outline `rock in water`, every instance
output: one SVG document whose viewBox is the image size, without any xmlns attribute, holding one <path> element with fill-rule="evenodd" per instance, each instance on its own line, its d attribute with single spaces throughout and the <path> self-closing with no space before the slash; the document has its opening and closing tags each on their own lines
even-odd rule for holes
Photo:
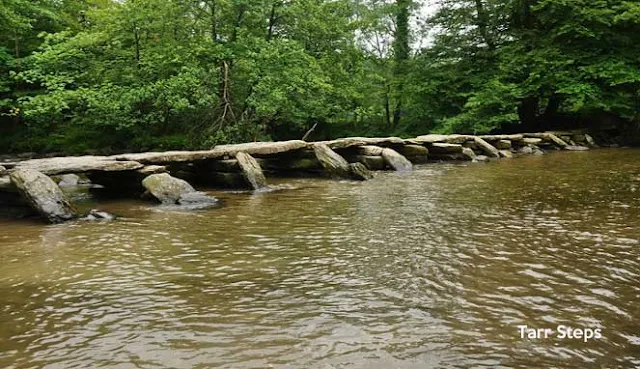
<svg viewBox="0 0 640 369">
<path fill-rule="evenodd" d="M 369 171 L 365 165 L 361 163 L 352 163 L 350 164 L 352 177 L 356 180 L 358 180 L 365 181 L 373 178 L 373 174 Z"/>
<path fill-rule="evenodd" d="M 474 140 L 475 142 L 482 151 L 488 156 L 494 158 L 500 158 L 500 154 L 497 148 L 493 146 L 486 141 L 479 137 L 475 137 Z"/>
<path fill-rule="evenodd" d="M 590 150 L 589 147 L 584 146 L 570 145 L 564 147 L 564 150 L 571 151 L 588 151 Z"/>
<path fill-rule="evenodd" d="M 331 177 L 344 179 L 351 178 L 351 168 L 346 160 L 327 146 L 326 144 L 320 143 L 313 144 L 314 153 L 324 169 L 327 175 Z"/>
<path fill-rule="evenodd" d="M 30 206 L 51 223 L 60 223 L 78 218 L 78 212 L 61 190 L 51 178 L 37 171 L 26 169 L 18 169 L 10 175 L 11 181 L 23 198 L 28 202 Z"/>
<path fill-rule="evenodd" d="M 3 166 L 0 166 L 0 174 L 3 174 L 6 170 L 7 169 Z"/>
<path fill-rule="evenodd" d="M 470 161 L 477 161 L 477 157 L 475 153 L 472 149 L 468 148 L 463 148 L 462 155 Z"/>
<path fill-rule="evenodd" d="M 258 162 L 250 155 L 243 152 L 236 153 L 236 158 L 241 169 L 244 177 L 250 186 L 255 190 L 259 190 L 268 187 L 266 178 Z"/>
<path fill-rule="evenodd" d="M 58 184 L 59 187 L 73 187 L 78 186 L 80 178 L 78 175 L 72 174 L 66 174 L 62 176 L 61 175 L 61 179 Z"/>
<path fill-rule="evenodd" d="M 84 219 L 86 220 L 93 221 L 112 221 L 116 219 L 116 216 L 113 215 L 106 212 L 101 211 L 94 209 L 92 209 L 89 213 Z"/>
<path fill-rule="evenodd" d="M 386 163 L 391 168 L 396 171 L 411 171 L 413 168 L 413 164 L 407 159 L 396 151 L 392 149 L 385 148 L 382 152 L 382 156 Z"/>
<path fill-rule="evenodd" d="M 142 182 L 143 187 L 147 190 L 149 194 L 164 204 L 180 204 L 183 197 L 188 194 L 197 192 L 196 190 L 186 181 L 173 177 L 165 172 L 161 174 L 156 174 L 146 177 Z"/>
</svg>

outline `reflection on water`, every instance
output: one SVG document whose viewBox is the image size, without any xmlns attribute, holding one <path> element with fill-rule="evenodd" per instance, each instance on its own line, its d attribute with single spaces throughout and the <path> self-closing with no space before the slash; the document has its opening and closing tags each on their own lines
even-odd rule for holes
<svg viewBox="0 0 640 369">
<path fill-rule="evenodd" d="M 258 194 L 214 193 L 225 201 L 225 207 L 194 212 L 169 211 L 130 201 L 112 202 L 100 207 L 124 217 L 113 223 L 78 223 L 54 226 L 14 221 L 0 222 L 0 368 L 441 368 L 500 367 L 522 368 L 559 366 L 568 368 L 640 366 L 640 171 L 640 150 L 605 150 L 586 153 L 562 153 L 482 164 L 425 166 L 410 174 L 382 173 L 367 183 L 296 179 L 283 181 L 284 190 Z M 601 328 L 604 336 L 601 340 L 521 340 L 516 326 L 523 324 L 541 328 L 567 326 Z"/>
</svg>

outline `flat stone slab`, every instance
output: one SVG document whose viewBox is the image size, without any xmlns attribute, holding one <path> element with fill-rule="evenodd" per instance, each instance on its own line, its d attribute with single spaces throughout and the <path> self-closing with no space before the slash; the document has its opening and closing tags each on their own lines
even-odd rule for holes
<svg viewBox="0 0 640 369">
<path fill-rule="evenodd" d="M 99 171 L 106 172 L 131 171 L 141 169 L 144 165 L 135 161 L 118 161 L 111 157 L 93 156 L 83 156 L 79 157 L 61 157 L 41 159 L 35 159 L 19 162 L 14 169 L 17 170 L 34 170 L 42 173 L 46 175 L 56 175 L 76 173 L 95 172 Z"/>
<path fill-rule="evenodd" d="M 270 142 L 258 142 L 238 144 L 228 145 L 222 145 L 214 147 L 211 151 L 219 153 L 222 156 L 234 157 L 238 152 L 243 152 L 252 156 L 258 156 L 273 155 L 303 149 L 308 147 L 308 143 L 300 140 L 290 140 L 292 141 Z"/>
<path fill-rule="evenodd" d="M 463 146 L 458 144 L 440 143 L 435 143 L 431 145 L 430 146 L 430 152 L 434 154 L 453 154 L 462 153 L 463 149 Z"/>
<path fill-rule="evenodd" d="M 481 135 L 477 137 L 479 137 L 486 141 L 492 142 L 505 140 L 512 141 L 521 141 L 525 138 L 523 134 L 513 134 L 511 135 Z"/>
<path fill-rule="evenodd" d="M 334 150 L 344 149 L 353 147 L 362 146 L 372 145 L 377 146 L 382 146 L 386 147 L 396 145 L 403 145 L 406 141 L 402 139 L 397 137 L 377 138 L 357 137 L 352 137 L 348 138 L 343 138 L 335 140 L 329 141 L 324 141 L 319 143 L 324 144 Z"/>
<path fill-rule="evenodd" d="M 524 134 L 525 137 L 534 138 L 540 138 L 544 140 L 548 141 L 562 148 L 569 146 L 569 144 L 564 141 L 554 134 L 552 133 L 546 132 L 542 132 L 544 133 L 528 133 Z"/>
<path fill-rule="evenodd" d="M 467 141 L 473 140 L 474 136 L 453 134 L 453 135 L 430 134 L 428 135 L 419 136 L 413 139 L 405 140 L 407 143 L 420 145 L 427 144 L 442 143 L 457 144 L 461 144 Z"/>
<path fill-rule="evenodd" d="M 126 154 L 112 156 L 111 159 L 126 161 L 133 161 L 146 164 L 164 165 L 174 163 L 192 162 L 229 157 L 233 157 L 240 152 L 244 152 L 250 155 L 255 156 L 275 155 L 281 153 L 303 149 L 308 147 L 308 143 L 304 141 L 295 140 L 293 141 L 271 142 L 258 142 L 217 146 L 210 150 L 198 151 L 179 151 L 157 152 Z"/>
</svg>

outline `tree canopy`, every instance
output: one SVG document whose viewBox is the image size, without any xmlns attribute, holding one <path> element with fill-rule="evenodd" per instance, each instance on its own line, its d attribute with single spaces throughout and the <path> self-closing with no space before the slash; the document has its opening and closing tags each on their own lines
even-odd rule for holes
<svg viewBox="0 0 640 369">
<path fill-rule="evenodd" d="M 216 144 L 258 140 L 301 138 L 310 127 L 317 126 L 312 137 L 325 138 L 347 135 L 410 135 L 431 132 L 483 133 L 498 129 L 535 129 L 563 122 L 610 118 L 637 124 L 640 118 L 640 4 L 631 0 L 438 0 L 436 12 L 424 18 L 424 2 L 403 0 L 1 0 L 0 11 L 0 151 L 105 152 L 210 147 Z"/>
</svg>

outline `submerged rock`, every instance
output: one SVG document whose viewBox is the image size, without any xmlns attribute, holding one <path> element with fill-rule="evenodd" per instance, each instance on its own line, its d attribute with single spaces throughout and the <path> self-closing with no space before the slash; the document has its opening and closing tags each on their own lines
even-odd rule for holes
<svg viewBox="0 0 640 369">
<path fill-rule="evenodd" d="M 591 148 L 584 146 L 571 145 L 564 147 L 564 150 L 571 151 L 589 151 L 590 149 Z"/>
<path fill-rule="evenodd" d="M 369 171 L 365 165 L 361 163 L 350 163 L 352 178 L 356 180 L 365 181 L 373 178 L 373 174 Z"/>
<path fill-rule="evenodd" d="M 317 143 L 313 145 L 314 153 L 329 177 L 346 179 L 351 177 L 351 168 L 346 160 L 326 145 L 322 143 Z"/>
<path fill-rule="evenodd" d="M 499 150 L 499 153 L 501 157 L 506 158 L 513 158 L 513 153 L 509 150 Z"/>
<path fill-rule="evenodd" d="M 112 221 L 116 219 L 118 218 L 116 216 L 106 212 L 100 211 L 96 209 L 92 209 L 84 219 L 83 217 L 84 220 L 93 221 Z"/>
<path fill-rule="evenodd" d="M 159 201 L 164 204 L 181 204 L 181 201 L 186 195 L 197 192 L 188 182 L 174 177 L 166 173 L 149 175 L 142 182 L 143 187 L 147 190 L 148 193 Z"/>
<path fill-rule="evenodd" d="M 47 176 L 37 171 L 28 169 L 18 169 L 10 175 L 11 181 L 21 195 L 29 204 L 32 208 L 51 223 L 60 223 L 78 218 L 78 212 L 55 182 Z"/>
<path fill-rule="evenodd" d="M 236 159 L 245 179 L 252 189 L 257 190 L 263 189 L 268 187 L 267 181 L 262 169 L 257 161 L 250 155 L 243 152 L 236 153 Z"/>
</svg>

